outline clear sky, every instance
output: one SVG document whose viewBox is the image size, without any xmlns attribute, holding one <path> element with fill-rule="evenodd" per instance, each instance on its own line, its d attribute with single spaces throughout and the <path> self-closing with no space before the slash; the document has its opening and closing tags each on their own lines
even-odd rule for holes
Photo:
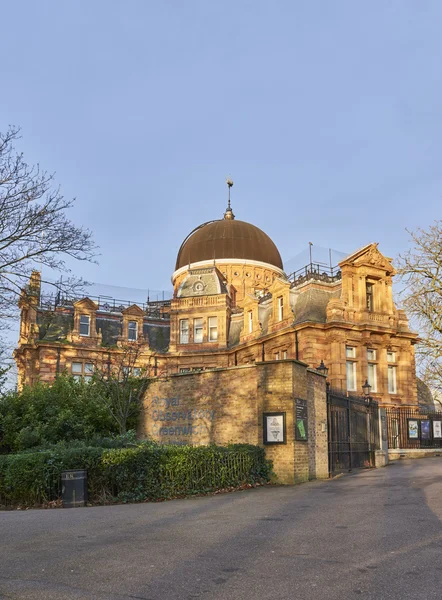
<svg viewBox="0 0 442 600">
<path fill-rule="evenodd" d="M 72 270 L 92 281 L 131 288 L 169 289 L 177 251 L 184 237 L 198 224 L 222 216 L 226 205 L 226 174 L 233 177 L 232 204 L 237 218 L 251 222 L 271 235 L 286 262 L 312 244 L 349 252 L 376 240 L 386 256 L 395 256 L 409 245 L 406 228 L 426 227 L 442 214 L 442 2 L 438 0 L 261 1 L 87 0 L 16 0 L 2 3 L 0 46 L 1 63 L 0 130 L 10 123 L 23 127 L 19 146 L 28 161 L 55 172 L 65 196 L 78 198 L 70 218 L 92 230 L 101 252 L 98 266 L 74 262 Z"/>
</svg>

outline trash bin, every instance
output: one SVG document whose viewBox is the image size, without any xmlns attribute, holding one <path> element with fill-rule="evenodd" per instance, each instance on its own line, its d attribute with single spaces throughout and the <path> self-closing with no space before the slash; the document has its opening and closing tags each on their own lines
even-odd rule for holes
<svg viewBox="0 0 442 600">
<path fill-rule="evenodd" d="M 86 506 L 87 502 L 87 470 L 68 470 L 61 473 L 62 487 L 62 505 L 66 508 Z"/>
</svg>

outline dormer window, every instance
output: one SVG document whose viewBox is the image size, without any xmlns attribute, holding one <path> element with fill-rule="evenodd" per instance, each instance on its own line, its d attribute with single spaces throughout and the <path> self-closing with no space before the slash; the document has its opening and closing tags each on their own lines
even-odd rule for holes
<svg viewBox="0 0 442 600">
<path fill-rule="evenodd" d="M 278 302 L 278 321 L 282 321 L 283 319 L 283 297 L 281 296 L 277 298 Z"/>
<path fill-rule="evenodd" d="M 366 307 L 369 312 L 373 312 L 374 308 L 374 304 L 373 291 L 374 286 L 373 283 L 367 282 L 366 283 Z"/>
<path fill-rule="evenodd" d="M 137 321 L 129 321 L 128 324 L 128 340 L 131 341 L 137 341 L 138 335 L 138 325 Z"/>
<path fill-rule="evenodd" d="M 80 315 L 80 331 L 79 329 L 80 336 L 90 336 L 90 316 L 88 315 Z"/>
</svg>

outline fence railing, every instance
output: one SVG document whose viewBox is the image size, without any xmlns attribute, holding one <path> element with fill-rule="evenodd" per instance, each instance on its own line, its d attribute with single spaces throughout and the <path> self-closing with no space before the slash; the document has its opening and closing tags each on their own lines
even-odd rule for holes
<svg viewBox="0 0 442 600">
<path fill-rule="evenodd" d="M 411 407 L 386 408 L 387 420 L 388 442 L 389 449 L 435 449 L 442 448 L 442 412 L 432 411 L 425 409 L 418 409 Z"/>
</svg>

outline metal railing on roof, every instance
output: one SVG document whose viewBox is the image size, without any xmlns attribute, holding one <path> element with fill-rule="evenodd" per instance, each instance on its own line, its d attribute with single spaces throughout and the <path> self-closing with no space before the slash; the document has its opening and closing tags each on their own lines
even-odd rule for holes
<svg viewBox="0 0 442 600">
<path fill-rule="evenodd" d="M 87 295 L 87 297 L 97 305 L 98 311 L 112 313 L 120 313 L 132 305 L 138 305 L 146 314 L 146 316 L 153 318 L 168 318 L 167 309 L 171 305 L 171 300 L 161 300 L 145 302 L 143 303 L 113 298 L 109 296 L 93 296 Z M 77 298 L 67 297 L 60 294 L 49 294 L 41 295 L 40 299 L 39 308 L 43 310 L 53 311 L 59 308 L 72 308 L 74 303 L 84 298 Z"/>
<path fill-rule="evenodd" d="M 333 267 L 324 263 L 314 263 L 312 262 L 295 271 L 288 276 L 288 279 L 293 287 L 300 285 L 305 282 L 311 280 L 321 281 L 331 283 L 341 279 L 341 269 L 337 266 Z"/>
</svg>

